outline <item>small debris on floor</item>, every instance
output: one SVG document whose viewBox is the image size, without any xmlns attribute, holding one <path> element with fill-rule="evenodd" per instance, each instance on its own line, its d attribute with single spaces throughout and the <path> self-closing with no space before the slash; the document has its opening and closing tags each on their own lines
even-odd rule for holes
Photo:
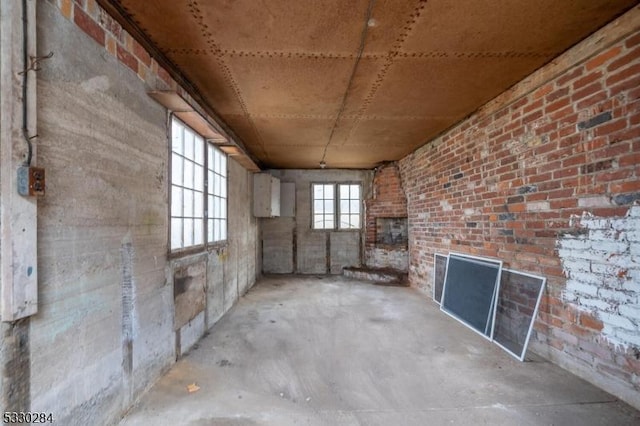
<svg viewBox="0 0 640 426">
<path fill-rule="evenodd" d="M 195 382 L 194 383 L 187 385 L 187 390 L 189 393 L 193 393 L 198 391 L 200 388 L 201 387 L 197 386 Z"/>
<path fill-rule="evenodd" d="M 218 360 L 217 365 L 221 367 L 225 367 L 232 366 L 232 362 L 226 359 L 223 359 L 219 361 Z"/>
</svg>

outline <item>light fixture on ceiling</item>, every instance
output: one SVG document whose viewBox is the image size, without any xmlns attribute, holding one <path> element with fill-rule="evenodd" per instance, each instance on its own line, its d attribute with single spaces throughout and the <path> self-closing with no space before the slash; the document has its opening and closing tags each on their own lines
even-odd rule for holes
<svg viewBox="0 0 640 426">
<path fill-rule="evenodd" d="M 321 169 L 325 169 L 326 167 L 326 163 L 325 161 L 321 161 L 319 164 L 319 165 Z"/>
</svg>

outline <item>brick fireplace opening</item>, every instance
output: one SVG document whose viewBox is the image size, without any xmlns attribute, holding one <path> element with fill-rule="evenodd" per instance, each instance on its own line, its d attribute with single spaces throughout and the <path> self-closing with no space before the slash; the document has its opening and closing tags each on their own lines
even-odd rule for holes
<svg viewBox="0 0 640 426">
<path fill-rule="evenodd" d="M 400 174 L 396 163 L 392 162 L 381 166 L 376 169 L 373 182 L 372 198 L 366 200 L 366 211 L 365 262 L 367 267 L 376 268 L 390 268 L 405 272 L 408 271 L 408 235 L 407 202 L 401 182 Z"/>
<path fill-rule="evenodd" d="M 380 217 L 382 218 L 376 218 L 376 247 L 391 248 L 408 248 L 408 222 L 407 217 L 395 218 Z"/>
</svg>

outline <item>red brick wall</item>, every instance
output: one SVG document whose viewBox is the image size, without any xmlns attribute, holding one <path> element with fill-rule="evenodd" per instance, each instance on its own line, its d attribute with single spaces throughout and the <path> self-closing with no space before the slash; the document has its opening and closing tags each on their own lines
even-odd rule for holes
<svg viewBox="0 0 640 426">
<path fill-rule="evenodd" d="M 601 361 L 613 365 L 609 373 L 604 370 L 594 373 L 605 382 L 612 381 L 624 387 L 640 390 L 638 353 L 631 348 L 618 349 L 599 337 L 603 324 L 562 298 L 566 280 L 557 248 L 558 239 L 565 233 L 577 232 L 570 224 L 570 217 L 588 212 L 598 217 L 623 217 L 635 200 L 640 200 L 640 33 L 636 32 L 608 46 L 586 40 L 573 51 L 592 50 L 580 60 L 545 82 L 528 87 L 530 81 L 541 81 L 535 74 L 439 137 L 400 161 L 401 174 L 408 201 L 410 236 L 410 282 L 430 293 L 434 252 L 443 253 L 454 251 L 501 258 L 507 267 L 548 277 L 547 288 L 536 327 L 538 348 L 551 348 L 556 361 L 577 371 L 587 371 Z M 550 75 L 543 69 L 537 72 L 538 76 Z M 571 59 L 574 54 L 570 51 L 563 56 Z M 526 94 L 513 96 L 508 93 Z"/>
<path fill-rule="evenodd" d="M 371 199 L 365 200 L 366 209 L 365 226 L 365 256 L 367 265 L 374 267 L 391 267 L 406 270 L 407 264 L 407 253 L 406 249 L 390 247 L 376 247 L 376 218 L 390 218 L 407 217 L 407 199 L 403 188 L 397 163 L 393 162 L 384 165 L 376 169 L 373 182 L 373 195 Z"/>
<path fill-rule="evenodd" d="M 366 235 L 365 240 L 367 249 L 375 246 L 376 236 L 376 218 L 407 217 L 407 200 L 403 189 L 399 171 L 396 163 L 389 163 L 377 169 L 374 176 L 373 185 L 373 198 L 365 200 L 366 208 Z"/>
</svg>

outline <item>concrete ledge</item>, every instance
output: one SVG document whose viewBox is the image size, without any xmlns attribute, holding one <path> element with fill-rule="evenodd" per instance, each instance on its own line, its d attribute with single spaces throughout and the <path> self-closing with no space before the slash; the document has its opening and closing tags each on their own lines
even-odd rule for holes
<svg viewBox="0 0 640 426">
<path fill-rule="evenodd" d="M 405 272 L 389 268 L 354 267 L 343 268 L 343 276 L 349 278 L 372 282 L 373 284 L 393 286 L 409 287 L 408 274 Z"/>
</svg>

